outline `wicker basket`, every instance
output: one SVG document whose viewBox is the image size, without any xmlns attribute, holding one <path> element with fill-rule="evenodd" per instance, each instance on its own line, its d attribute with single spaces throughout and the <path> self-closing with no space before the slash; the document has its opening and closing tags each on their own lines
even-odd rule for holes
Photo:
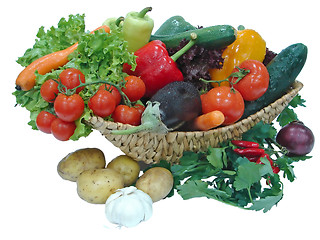
<svg viewBox="0 0 320 240">
<path fill-rule="evenodd" d="M 227 140 L 241 137 L 242 134 L 247 131 L 260 121 L 267 123 L 271 123 L 284 109 L 304 85 L 300 82 L 296 81 L 287 93 L 273 103 L 262 109 L 256 113 L 234 124 L 227 126 L 217 128 L 212 130 L 206 131 L 181 132 L 177 131 L 170 132 L 166 134 L 158 134 L 146 132 L 142 132 L 128 135 L 112 135 L 109 131 L 116 129 L 127 129 L 133 127 L 130 125 L 106 121 L 99 117 L 93 116 L 87 123 L 97 130 L 109 140 L 113 145 L 117 147 L 127 155 L 138 161 L 142 161 L 148 164 L 158 162 L 161 160 L 165 160 L 174 163 L 178 163 L 179 159 L 182 155 L 184 151 L 205 151 L 209 146 L 216 147 L 220 143 Z"/>
</svg>

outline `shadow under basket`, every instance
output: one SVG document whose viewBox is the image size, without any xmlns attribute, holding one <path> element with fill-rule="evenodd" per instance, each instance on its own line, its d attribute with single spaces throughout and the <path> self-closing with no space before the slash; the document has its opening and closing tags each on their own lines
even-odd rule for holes
<svg viewBox="0 0 320 240">
<path fill-rule="evenodd" d="M 240 138 L 242 134 L 250 129 L 259 122 L 270 123 L 277 117 L 297 94 L 303 86 L 302 82 L 296 81 L 294 83 L 285 95 L 266 107 L 244 119 L 228 126 L 219 127 L 208 131 L 193 131 L 187 132 L 173 131 L 166 134 L 160 134 L 147 132 L 143 132 L 127 135 L 114 135 L 110 133 L 111 130 L 120 129 L 126 129 L 134 127 L 130 125 L 112 122 L 96 116 L 90 118 L 87 123 L 99 132 L 115 146 L 119 148 L 123 152 L 137 161 L 142 161 L 148 164 L 158 162 L 161 160 L 165 160 L 172 163 L 178 163 L 184 151 L 191 151 L 196 152 L 201 151 L 205 151 L 209 146 L 214 147 L 218 147 L 220 143 L 228 140 Z"/>
</svg>

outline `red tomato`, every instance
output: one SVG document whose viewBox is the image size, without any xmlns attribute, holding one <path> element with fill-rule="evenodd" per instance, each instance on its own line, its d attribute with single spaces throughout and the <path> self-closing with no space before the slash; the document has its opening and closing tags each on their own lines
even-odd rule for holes
<svg viewBox="0 0 320 240">
<path fill-rule="evenodd" d="M 110 92 L 111 92 L 111 93 L 115 100 L 117 106 L 118 105 L 119 105 L 121 101 L 122 98 L 120 93 L 119 92 L 115 87 L 108 84 L 104 84 L 99 87 L 99 90 L 106 90 Z"/>
<path fill-rule="evenodd" d="M 36 119 L 36 124 L 38 129 L 43 132 L 46 133 L 50 134 L 51 132 L 51 124 L 56 118 L 56 116 L 46 111 L 41 111 L 38 115 Z"/>
<path fill-rule="evenodd" d="M 74 68 L 69 68 L 62 71 L 59 76 L 61 83 L 68 89 L 72 89 L 80 85 L 80 80 L 81 82 L 81 83 L 85 83 L 85 77 L 83 73 L 79 70 Z M 84 87 L 80 87 L 76 89 L 76 93 L 79 93 L 82 89 L 83 91 Z"/>
<path fill-rule="evenodd" d="M 244 101 L 240 93 L 236 90 L 233 91 L 230 87 L 224 86 L 213 88 L 208 92 L 202 95 L 201 94 L 202 109 L 202 113 L 206 113 L 217 110 L 221 111 L 224 114 L 225 118 L 223 125 L 228 125 L 232 124 L 240 119 L 243 114 L 244 110 Z"/>
<path fill-rule="evenodd" d="M 55 112 L 60 119 L 67 122 L 72 122 L 80 118 L 83 113 L 85 105 L 83 100 L 78 94 L 74 94 L 70 96 L 68 96 L 64 94 L 59 94 L 56 99 L 54 103 L 54 106 Z"/>
<path fill-rule="evenodd" d="M 140 124 L 141 122 L 141 114 L 139 108 L 131 107 L 130 107 L 126 105 L 118 105 L 112 115 L 113 120 L 116 122 L 125 123 L 123 124 L 128 124 L 136 126 Z"/>
<path fill-rule="evenodd" d="M 140 104 L 135 104 L 134 107 L 140 112 L 141 116 L 143 112 L 144 112 L 145 108 L 146 107 Z"/>
<path fill-rule="evenodd" d="M 54 101 L 57 96 L 59 92 L 58 87 L 58 83 L 55 81 L 51 79 L 50 79 L 46 81 L 42 84 L 42 85 L 40 89 L 40 93 L 43 99 L 48 102 L 54 102 Z"/>
<path fill-rule="evenodd" d="M 126 95 L 129 99 L 130 101 L 134 102 L 142 98 L 144 95 L 146 91 L 146 87 L 144 82 L 141 79 L 141 78 L 134 76 L 127 76 L 125 79 L 126 83 L 124 88 L 122 88 L 122 90 Z"/>
<path fill-rule="evenodd" d="M 99 116 L 104 118 L 110 115 L 115 109 L 116 105 L 116 101 L 112 94 L 112 93 L 106 90 L 98 90 L 96 94 L 91 97 L 88 103 L 89 108 L 92 110 L 95 115 Z"/>
<path fill-rule="evenodd" d="M 73 135 L 76 128 L 76 124 L 73 122 L 66 122 L 60 119 L 61 118 L 57 118 L 52 122 L 51 127 L 51 129 L 53 136 L 57 139 L 61 141 L 64 141 L 69 140 L 72 135 Z"/>
<path fill-rule="evenodd" d="M 269 84 L 269 74 L 267 69 L 264 64 L 259 61 L 255 60 L 246 60 L 240 64 L 239 68 L 250 70 L 250 72 L 242 79 L 237 83 L 233 85 L 235 89 L 237 89 L 241 94 L 246 101 L 251 101 L 255 100 L 259 98 L 267 91 Z M 231 78 L 231 82 L 235 83 L 236 82 L 238 78 Z M 237 72 L 239 71 L 236 67 L 233 71 L 233 72 Z"/>
</svg>

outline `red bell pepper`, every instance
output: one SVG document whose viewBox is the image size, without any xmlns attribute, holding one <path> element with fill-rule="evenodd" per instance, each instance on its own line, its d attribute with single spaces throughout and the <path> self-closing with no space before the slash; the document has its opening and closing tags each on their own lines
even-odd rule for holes
<svg viewBox="0 0 320 240">
<path fill-rule="evenodd" d="M 145 82 L 146 90 L 145 97 L 150 97 L 166 85 L 174 81 L 183 81 L 183 76 L 180 70 L 179 70 L 175 61 L 184 53 L 194 45 L 196 38 L 196 34 L 189 43 L 183 48 L 172 56 L 170 57 L 167 51 L 164 43 L 159 40 L 155 40 L 150 42 L 138 50 L 133 54 L 137 56 L 136 61 L 137 65 L 134 71 L 131 70 L 131 66 L 126 63 L 124 64 L 123 69 L 124 72 L 130 75 L 134 75 L 139 77 Z"/>
</svg>

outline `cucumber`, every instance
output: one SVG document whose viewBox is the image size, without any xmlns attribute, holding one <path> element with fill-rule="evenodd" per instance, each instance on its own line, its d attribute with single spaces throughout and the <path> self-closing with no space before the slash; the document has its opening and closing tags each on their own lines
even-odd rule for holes
<svg viewBox="0 0 320 240">
<path fill-rule="evenodd" d="M 185 39 L 190 40 L 191 38 L 190 36 L 193 32 L 197 34 L 196 44 L 208 48 L 223 48 L 229 45 L 235 41 L 237 33 L 236 29 L 229 25 L 214 25 L 216 26 L 205 27 L 207 28 L 196 29 L 178 33 L 173 35 L 152 35 L 149 41 L 155 40 L 159 40 L 163 42 L 166 46 L 168 48 L 174 47 L 178 46 L 181 40 Z"/>
<path fill-rule="evenodd" d="M 172 35 L 190 30 L 193 30 L 197 28 L 195 27 L 188 22 L 181 16 L 177 15 L 170 18 L 165 21 L 154 34 L 155 35 Z"/>
<path fill-rule="evenodd" d="M 272 103 L 284 95 L 293 83 L 305 64 L 307 57 L 308 49 L 304 44 L 300 43 L 295 44 L 291 45 L 284 49 L 267 65 L 267 69 L 269 73 L 270 78 L 269 82 L 269 86 L 267 90 L 264 95 L 255 101 L 245 102 L 245 110 L 242 118 L 245 118 L 252 114 L 253 114 Z"/>
</svg>

